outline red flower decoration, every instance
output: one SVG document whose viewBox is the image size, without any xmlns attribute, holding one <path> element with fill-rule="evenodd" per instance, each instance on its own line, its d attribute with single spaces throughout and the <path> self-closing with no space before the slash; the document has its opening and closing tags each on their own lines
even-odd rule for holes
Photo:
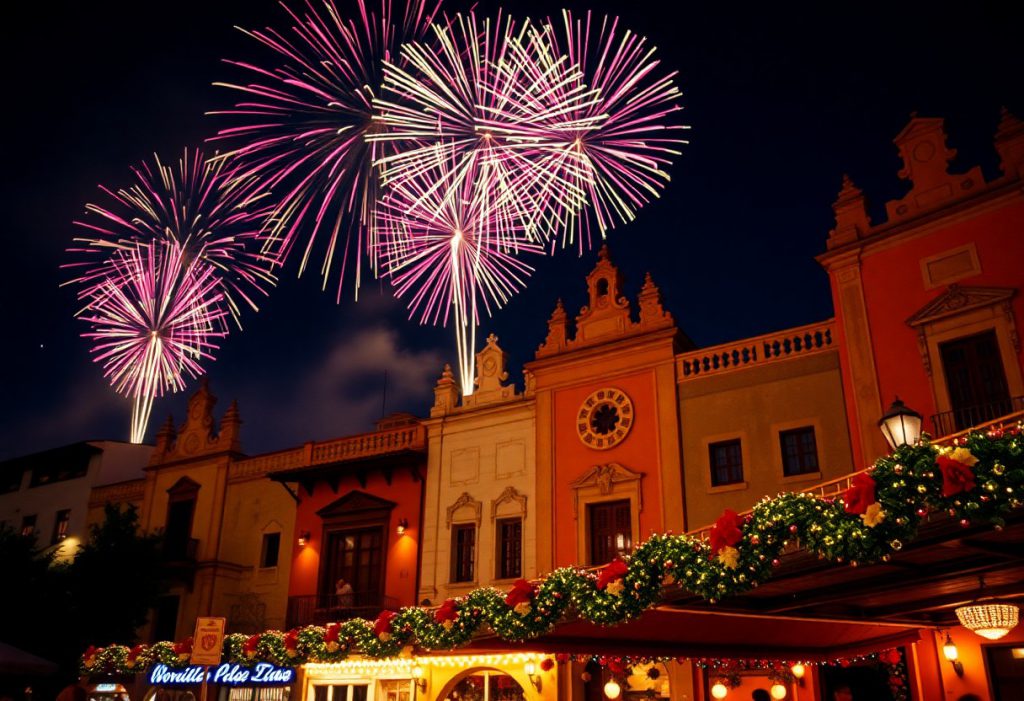
<svg viewBox="0 0 1024 701">
<path fill-rule="evenodd" d="M 331 623 L 326 626 L 324 637 L 325 643 L 337 643 L 339 642 L 341 626 L 337 623 Z"/>
<path fill-rule="evenodd" d="M 435 611 L 434 618 L 437 623 L 454 622 L 458 617 L 458 613 L 456 601 L 453 599 L 448 599 Z"/>
<path fill-rule="evenodd" d="M 243 644 L 243 652 L 253 655 L 256 653 L 260 640 L 260 634 L 255 634 L 246 639 L 246 640 Z"/>
<path fill-rule="evenodd" d="M 544 658 L 540 663 L 540 669 L 543 671 L 550 671 L 554 666 L 554 661 L 550 658 Z"/>
<path fill-rule="evenodd" d="M 596 585 L 598 589 L 603 590 L 611 583 L 619 579 L 624 578 L 628 571 L 628 567 L 623 560 L 617 558 L 600 569 Z"/>
<path fill-rule="evenodd" d="M 286 650 L 296 650 L 298 643 L 298 629 L 292 629 L 285 634 L 283 641 Z"/>
<path fill-rule="evenodd" d="M 613 658 L 608 660 L 607 669 L 612 676 L 623 676 L 626 672 L 626 663 L 620 658 Z"/>
<path fill-rule="evenodd" d="M 90 645 L 85 652 L 83 656 L 86 659 L 93 657 L 102 649 L 94 646 Z"/>
<path fill-rule="evenodd" d="M 555 658 L 559 663 L 566 663 L 570 661 L 571 657 L 568 653 L 556 653 Z"/>
<path fill-rule="evenodd" d="M 178 655 L 184 655 L 192 653 L 193 641 L 192 637 L 189 637 L 184 640 L 176 643 L 173 646 L 173 652 Z"/>
<path fill-rule="evenodd" d="M 901 663 L 901 655 L 899 651 L 895 649 L 891 649 L 885 651 L 880 654 L 880 658 L 885 664 L 894 665 Z"/>
<path fill-rule="evenodd" d="M 976 484 L 974 473 L 970 466 L 947 455 L 939 455 L 936 461 L 942 474 L 943 488 L 943 496 L 949 497 L 959 493 L 973 490 Z"/>
<path fill-rule="evenodd" d="M 373 630 L 375 635 L 379 637 L 384 634 L 388 635 L 392 634 L 392 621 L 397 614 L 392 611 L 385 610 L 381 612 L 374 622 Z"/>
<path fill-rule="evenodd" d="M 745 520 L 731 509 L 726 509 L 722 515 L 716 521 L 710 533 L 710 545 L 712 554 L 715 555 L 725 547 L 735 546 L 742 538 L 741 528 Z"/>
<path fill-rule="evenodd" d="M 513 608 L 518 604 L 531 602 L 535 596 L 537 591 L 536 587 L 525 579 L 519 579 L 514 582 L 512 589 L 507 593 L 505 600 L 506 605 Z"/>
<path fill-rule="evenodd" d="M 851 486 L 844 492 L 843 498 L 846 513 L 858 515 L 864 514 L 869 506 L 877 501 L 876 496 L 876 481 L 869 475 L 863 472 L 855 474 L 851 482 Z"/>
</svg>

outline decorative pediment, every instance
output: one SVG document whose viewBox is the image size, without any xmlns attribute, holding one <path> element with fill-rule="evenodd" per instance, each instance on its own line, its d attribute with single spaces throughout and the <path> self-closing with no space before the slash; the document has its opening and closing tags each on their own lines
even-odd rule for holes
<svg viewBox="0 0 1024 701">
<path fill-rule="evenodd" d="M 908 325 L 915 328 L 952 316 L 963 314 L 972 310 L 1004 304 L 1008 304 L 1018 291 L 1013 288 L 979 287 L 963 287 L 953 284 L 945 292 L 927 304 L 907 320 Z"/>
<path fill-rule="evenodd" d="M 320 518 L 326 520 L 342 516 L 350 517 L 354 514 L 361 514 L 366 515 L 372 512 L 392 511 L 397 505 L 396 503 L 359 490 L 353 490 L 319 510 L 317 514 Z"/>
<path fill-rule="evenodd" d="M 200 489 L 201 485 L 185 475 L 175 482 L 167 491 L 169 498 L 173 501 L 194 498 Z"/>
<path fill-rule="evenodd" d="M 570 488 L 574 490 L 574 515 L 578 514 L 578 503 L 581 492 L 595 492 L 603 497 L 620 492 L 630 492 L 636 495 L 638 509 L 642 511 L 642 490 L 640 489 L 643 473 L 633 471 L 617 463 L 610 463 L 602 465 L 596 465 L 570 484 Z"/>
<path fill-rule="evenodd" d="M 475 499 L 467 492 L 463 492 L 458 499 L 447 508 L 446 519 L 446 524 L 449 528 L 458 515 L 459 521 L 473 521 L 479 525 L 482 513 L 482 502 Z M 467 519 L 457 513 L 464 510 L 471 517 Z"/>
<path fill-rule="evenodd" d="M 513 486 L 507 486 L 499 497 L 491 501 L 491 520 L 493 521 L 497 517 L 499 509 L 507 504 L 513 505 L 516 514 L 525 517 L 527 510 L 527 496 L 521 493 Z"/>
</svg>

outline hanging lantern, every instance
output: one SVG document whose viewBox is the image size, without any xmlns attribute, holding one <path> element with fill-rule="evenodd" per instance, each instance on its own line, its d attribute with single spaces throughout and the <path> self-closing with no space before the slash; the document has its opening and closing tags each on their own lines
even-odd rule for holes
<svg viewBox="0 0 1024 701">
<path fill-rule="evenodd" d="M 710 691 L 711 695 L 716 699 L 724 699 L 728 694 L 728 688 L 723 682 L 717 682 L 711 687 Z"/>
<path fill-rule="evenodd" d="M 962 626 L 989 640 L 997 640 L 1008 634 L 1019 623 L 1019 609 L 1016 605 L 997 603 L 977 603 L 957 608 L 955 612 Z"/>
<path fill-rule="evenodd" d="M 879 427 L 893 451 L 905 445 L 913 446 L 917 443 L 921 435 L 922 417 L 919 413 L 909 408 L 897 397 L 893 402 L 889 409 L 881 418 L 878 423 Z"/>
<path fill-rule="evenodd" d="M 621 693 L 621 687 L 614 679 L 610 679 L 604 686 L 604 690 L 605 696 L 609 699 L 618 699 Z"/>
</svg>

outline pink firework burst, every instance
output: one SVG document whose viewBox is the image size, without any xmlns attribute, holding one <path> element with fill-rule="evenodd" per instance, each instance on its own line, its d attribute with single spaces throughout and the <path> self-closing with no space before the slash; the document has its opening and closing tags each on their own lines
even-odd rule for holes
<svg viewBox="0 0 1024 701">
<path fill-rule="evenodd" d="M 521 203 L 513 192 L 503 188 L 494 167 L 484 162 L 467 169 L 459 156 L 449 149 L 447 158 L 439 160 L 435 167 L 395 184 L 381 202 L 378 215 L 380 255 L 383 274 L 390 279 L 398 298 L 407 298 L 411 316 L 419 316 L 421 323 L 446 324 L 452 319 L 456 337 L 463 393 L 471 394 L 474 373 L 475 334 L 481 310 L 489 314 L 507 302 L 524 285 L 533 268 L 518 258 L 521 254 L 542 253 L 542 248 L 523 234 Z"/>
<path fill-rule="evenodd" d="M 101 272 L 79 280 L 83 284 L 77 298 L 85 305 L 77 316 L 92 327 L 82 335 L 93 342 L 93 360 L 103 366 L 105 376 L 116 390 L 133 400 L 131 440 L 137 444 L 143 441 L 154 398 L 183 389 L 187 377 L 194 378 L 202 374 L 202 361 L 213 360 L 216 339 L 227 335 L 226 317 L 229 313 L 215 268 L 203 262 L 203 257 L 189 254 L 180 242 L 169 238 L 147 243 L 124 244 L 113 251 Z"/>
<path fill-rule="evenodd" d="M 241 124 L 220 130 L 215 138 L 233 145 L 229 156 L 237 163 L 239 176 L 256 178 L 264 188 L 273 192 L 277 205 L 267 227 L 265 250 L 283 263 L 297 245 L 303 249 L 298 272 L 303 272 L 318 247 L 324 248 L 321 272 L 325 289 L 333 273 L 338 274 L 337 293 L 339 300 L 348 266 L 354 266 L 356 293 L 361 283 L 363 259 L 367 256 L 375 272 L 374 220 L 380 184 L 374 163 L 387 153 L 383 146 L 365 138 L 376 129 L 372 104 L 383 82 L 383 62 L 397 60 L 400 44 L 424 37 L 438 8 L 437 0 L 408 0 L 397 13 L 391 0 L 381 0 L 375 12 L 368 7 L 368 0 L 358 0 L 359 19 L 345 20 L 332 0 L 325 0 L 319 10 L 308 0 L 303 10 L 286 9 L 293 23 L 289 33 L 271 29 L 245 32 L 275 53 L 277 64 L 270 68 L 239 62 L 230 62 L 252 74 L 254 83 L 219 83 L 245 95 L 233 108 L 215 113 L 236 119 Z"/>
<path fill-rule="evenodd" d="M 78 246 L 70 251 L 82 259 L 65 266 L 77 272 L 76 284 L 84 285 L 110 277 L 119 278 L 120 271 L 109 271 L 109 265 L 123 266 L 123 261 L 110 253 L 120 250 L 135 250 L 139 244 L 174 242 L 179 244 L 185 257 L 197 257 L 212 269 L 210 275 L 223 295 L 233 317 L 239 324 L 242 303 L 257 310 L 255 294 L 265 294 L 274 283 L 273 262 L 261 253 L 260 231 L 270 209 L 252 181 L 229 176 L 222 160 L 206 160 L 200 149 L 186 150 L 176 166 L 162 163 L 158 156 L 133 168 L 133 181 L 128 187 L 116 190 L 100 186 L 106 201 L 86 205 L 87 217 L 75 223 L 82 233 L 76 240 Z"/>
<path fill-rule="evenodd" d="M 470 170 L 486 165 L 502 186 L 519 191 L 519 196 L 533 201 L 525 209 L 535 213 L 550 206 L 547 200 L 556 197 L 563 206 L 580 206 L 583 193 L 562 176 L 564 169 L 537 167 L 548 165 L 547 150 L 540 150 L 550 139 L 552 129 L 583 129 L 596 118 L 585 114 L 578 123 L 574 116 L 596 99 L 582 83 L 580 72 L 567 60 L 553 55 L 549 39 L 528 21 L 519 23 L 509 17 L 481 18 L 471 11 L 435 24 L 432 43 L 411 42 L 402 46 L 403 65 L 386 63 L 383 96 L 375 102 L 382 128 L 367 136 L 371 142 L 397 144 L 393 153 L 380 158 L 385 183 L 401 183 L 436 168 L 454 150 L 458 166 Z"/>
<path fill-rule="evenodd" d="M 585 192 L 586 208 L 562 207 L 550 221 L 544 233 L 561 230 L 562 246 L 576 245 L 581 251 L 590 245 L 591 227 L 595 225 L 602 238 L 619 221 L 624 223 L 633 220 L 638 210 L 659 194 L 671 178 L 667 170 L 686 142 L 680 133 L 687 128 L 676 121 L 681 93 L 674 81 L 676 73 L 663 71 L 648 40 L 620 27 L 618 18 L 605 17 L 596 21 L 589 12 L 582 18 L 575 18 L 570 11 L 564 11 L 561 25 L 548 21 L 545 32 L 556 56 L 566 57 L 580 69 L 580 81 L 596 93 L 596 100 L 580 102 L 561 119 L 548 123 L 544 161 L 539 170 L 559 174 L 550 178 Z"/>
</svg>

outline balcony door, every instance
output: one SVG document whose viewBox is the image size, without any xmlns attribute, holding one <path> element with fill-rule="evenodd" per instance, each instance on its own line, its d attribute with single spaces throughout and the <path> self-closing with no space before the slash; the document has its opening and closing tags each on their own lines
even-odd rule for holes
<svg viewBox="0 0 1024 701">
<path fill-rule="evenodd" d="M 600 565 L 626 554 L 632 550 L 632 521 L 630 500 L 626 499 L 614 501 L 588 504 L 590 565 Z"/>
<path fill-rule="evenodd" d="M 349 493 L 317 512 L 323 522 L 323 547 L 321 551 L 318 593 L 318 606 L 333 608 L 380 608 L 385 600 L 385 585 L 386 555 L 391 527 L 391 517 L 396 504 L 367 493 L 355 490 Z M 352 589 L 339 596 L 337 586 L 342 578 Z"/>
<path fill-rule="evenodd" d="M 994 419 L 1013 410 L 1006 377 L 995 332 L 989 331 L 940 344 L 941 358 L 952 410 L 953 430 L 961 430 Z"/>
<path fill-rule="evenodd" d="M 327 535 L 325 578 L 320 591 L 334 595 L 336 583 L 343 578 L 352 588 L 352 602 L 354 607 L 376 607 L 381 605 L 385 539 L 383 525 L 372 527 L 329 531 Z"/>
</svg>

